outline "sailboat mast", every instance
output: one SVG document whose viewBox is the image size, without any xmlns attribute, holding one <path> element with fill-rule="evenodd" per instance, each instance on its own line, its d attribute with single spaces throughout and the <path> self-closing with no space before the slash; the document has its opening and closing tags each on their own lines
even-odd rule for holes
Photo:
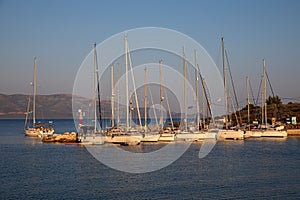
<svg viewBox="0 0 300 200">
<path fill-rule="evenodd" d="M 205 113 L 204 115 L 205 111 L 205 104 L 204 106 L 205 98 L 205 90 L 204 83 L 205 85 L 204 80 L 201 76 L 202 91 L 202 122 L 204 130 L 205 128 Z"/>
<path fill-rule="evenodd" d="M 186 58 L 185 54 L 184 47 L 182 49 L 183 53 L 183 57 L 184 73 L 184 131 L 187 131 L 187 109 L 186 102 L 187 104 L 186 99 L 186 66 L 187 68 L 186 63 Z"/>
<path fill-rule="evenodd" d="M 112 88 L 111 93 L 112 91 L 111 96 L 111 126 L 114 127 L 114 117 L 115 119 L 114 112 L 114 94 L 115 96 L 114 87 L 114 65 L 112 65 L 111 68 L 111 86 Z"/>
<path fill-rule="evenodd" d="M 126 84 L 125 82 L 126 88 L 126 98 L 125 96 L 126 100 L 126 131 L 130 130 L 129 129 L 129 102 L 128 85 L 128 46 L 127 35 L 125 35 L 125 71 L 126 69 L 125 74 L 125 78 Z"/>
<path fill-rule="evenodd" d="M 96 100 L 97 96 L 97 62 L 96 47 L 96 43 L 94 43 L 94 133 L 96 133 L 97 129 L 97 108 L 96 110 L 97 104 L 97 98 Z"/>
<path fill-rule="evenodd" d="M 162 130 L 163 126 L 163 116 L 162 103 L 163 99 L 162 92 L 162 60 L 159 61 L 160 75 L 160 127 Z"/>
<path fill-rule="evenodd" d="M 266 70 L 265 63 L 265 59 L 263 59 L 263 85 L 264 89 L 263 87 L 264 96 L 263 94 L 264 102 L 263 100 L 264 106 L 264 113 L 265 111 L 264 115 L 265 119 L 264 118 L 266 127 L 267 125 L 267 110 L 266 95 Z"/>
<path fill-rule="evenodd" d="M 196 121 L 197 125 L 197 129 L 199 132 L 200 118 L 199 103 L 199 88 L 198 90 L 199 84 L 198 68 L 197 57 L 197 52 L 198 51 L 194 50 L 195 64 L 195 83 L 196 103 L 197 117 Z"/>
<path fill-rule="evenodd" d="M 246 76 L 246 80 L 247 94 L 247 101 L 248 113 L 247 117 L 248 115 L 248 125 L 250 125 L 250 94 L 249 89 L 250 85 L 249 82 L 249 78 L 250 77 Z M 249 129 L 250 131 L 250 128 Z"/>
<path fill-rule="evenodd" d="M 141 129 L 142 129 L 141 116 L 140 112 L 138 99 L 137 92 L 136 88 L 133 68 L 132 61 L 130 54 L 130 52 L 127 44 L 128 52 L 128 56 L 130 68 L 132 81 L 133 87 L 133 91 L 135 99 L 136 106 L 138 117 L 140 128 Z"/>
<path fill-rule="evenodd" d="M 146 96 L 147 92 L 146 81 L 146 66 L 144 69 L 144 129 L 146 133 L 147 131 L 147 100 Z"/>
<path fill-rule="evenodd" d="M 37 83 L 36 78 L 36 57 L 34 57 L 34 70 L 33 85 L 33 126 L 35 126 L 36 122 L 36 81 Z"/>
<path fill-rule="evenodd" d="M 168 111 L 169 115 L 172 128 L 173 131 L 174 129 L 174 125 L 173 121 L 170 107 L 168 99 L 168 96 L 166 92 L 166 90 L 164 87 L 164 91 L 166 98 L 166 102 L 168 107 Z"/>
<path fill-rule="evenodd" d="M 225 126 L 227 130 L 228 126 L 228 112 L 227 97 L 227 93 L 226 89 L 227 91 L 226 78 L 226 73 L 225 56 L 225 50 L 224 39 L 223 37 L 221 38 L 222 44 L 222 58 L 223 70 L 224 92 L 225 109 Z"/>
<path fill-rule="evenodd" d="M 120 83 L 118 83 L 117 86 L 117 124 L 121 123 L 120 122 L 120 101 L 119 103 L 120 99 L 120 94 L 119 96 L 120 90 Z M 120 77 L 120 73 L 119 75 L 120 71 L 119 73 L 120 67 L 118 62 L 117 73 L 117 78 L 119 81 Z"/>
<path fill-rule="evenodd" d="M 156 127 L 159 127 L 159 125 L 157 116 L 155 106 L 153 106 L 153 111 L 156 123 Z M 152 93 L 151 88 L 149 88 L 149 92 L 151 101 L 151 104 L 154 105 L 154 103 Z"/>
</svg>

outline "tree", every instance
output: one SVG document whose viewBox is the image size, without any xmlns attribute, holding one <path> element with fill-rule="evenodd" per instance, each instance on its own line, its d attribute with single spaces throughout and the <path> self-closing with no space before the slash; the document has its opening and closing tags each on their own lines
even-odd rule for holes
<svg viewBox="0 0 300 200">
<path fill-rule="evenodd" d="M 282 104 L 282 101 L 278 95 L 277 95 L 273 97 L 269 96 L 267 100 L 266 101 L 267 105 L 271 105 L 274 104 L 278 105 Z"/>
<path fill-rule="evenodd" d="M 255 107 L 253 104 L 249 104 L 250 111 L 251 110 L 255 108 Z M 247 110 L 248 109 L 248 105 L 245 106 L 245 107 L 240 110 Z"/>
</svg>

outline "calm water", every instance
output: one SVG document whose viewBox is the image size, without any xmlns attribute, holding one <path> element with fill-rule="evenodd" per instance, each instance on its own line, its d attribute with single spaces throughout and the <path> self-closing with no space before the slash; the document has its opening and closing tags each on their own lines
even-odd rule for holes
<svg viewBox="0 0 300 200">
<path fill-rule="evenodd" d="M 211 153 L 203 159 L 198 159 L 198 153 L 201 146 L 200 142 L 192 144 L 188 151 L 178 160 L 171 165 L 158 171 L 144 174 L 129 174 L 110 169 L 93 158 L 84 147 L 75 145 L 53 144 L 43 144 L 37 139 L 23 137 L 23 120 L 0 120 L 0 148 L 1 152 L 0 185 L 0 199 L 138 199 L 254 199 L 295 199 L 300 197 L 300 138 L 294 137 L 285 140 L 279 139 L 257 139 L 241 141 L 232 141 L 218 142 Z M 55 128 L 59 132 L 75 130 L 73 120 L 54 120 Z M 156 144 L 147 144 L 146 149 L 157 148 Z"/>
</svg>

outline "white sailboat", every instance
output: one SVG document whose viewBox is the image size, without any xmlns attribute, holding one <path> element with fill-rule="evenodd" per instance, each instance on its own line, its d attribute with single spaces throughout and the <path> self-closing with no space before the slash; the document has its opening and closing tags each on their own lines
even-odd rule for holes
<svg viewBox="0 0 300 200">
<path fill-rule="evenodd" d="M 159 132 L 155 132 L 149 131 L 149 129 L 147 123 L 147 90 L 146 73 L 146 68 L 144 68 L 144 134 L 142 139 L 141 142 L 157 142 L 159 140 L 160 136 Z"/>
<path fill-rule="evenodd" d="M 250 83 L 248 75 L 246 78 L 247 94 L 247 111 L 248 111 L 247 115 L 248 119 L 247 122 L 248 127 L 246 128 L 244 138 L 257 138 L 261 137 L 261 131 L 259 130 L 251 130 L 250 125 L 251 125 L 250 118 L 250 95 L 249 93 Z"/>
<path fill-rule="evenodd" d="M 54 132 L 54 128 L 52 127 L 52 123 L 50 120 L 48 124 L 47 124 L 39 122 L 36 122 L 36 92 L 37 88 L 36 68 L 36 57 L 34 57 L 34 64 L 33 83 L 33 107 L 31 112 L 30 109 L 30 98 L 29 96 L 27 109 L 25 123 L 24 127 L 25 135 L 25 136 L 34 137 L 41 137 L 53 134 Z M 32 112 L 32 126 L 30 127 L 28 120 L 29 120 L 28 117 Z"/>
<path fill-rule="evenodd" d="M 207 99 L 207 103 L 210 108 L 210 103 L 206 94 L 205 89 L 205 85 L 204 80 L 201 75 L 200 72 L 200 70 L 197 59 L 197 52 L 195 49 L 194 53 L 195 61 L 195 82 L 196 102 L 196 107 L 197 111 L 196 120 L 196 125 L 197 123 L 196 129 L 194 132 L 196 135 L 197 140 L 211 139 L 215 139 L 216 137 L 216 132 L 212 130 L 208 129 L 205 130 L 205 122 L 200 120 L 200 116 L 199 99 L 199 73 L 200 75 L 201 82 L 202 88 L 202 116 L 204 113 L 204 104 L 205 98 Z M 201 126 L 202 128 L 202 123 L 204 123 L 203 126 L 204 129 L 200 129 Z"/>
<path fill-rule="evenodd" d="M 126 94 L 126 124 L 125 128 L 123 128 L 119 127 L 116 132 L 108 131 L 108 132 L 106 136 L 106 142 L 111 143 L 126 145 L 139 145 L 142 139 L 142 135 L 135 127 L 131 127 L 129 121 L 130 123 L 130 119 L 129 114 L 131 114 L 133 107 L 129 112 L 129 91 L 128 87 L 129 83 L 128 70 L 129 72 L 128 65 L 130 65 L 131 69 L 131 73 L 134 90 L 135 101 L 137 105 L 137 109 L 139 121 L 139 130 L 142 131 L 143 129 L 141 122 L 141 118 L 139 109 L 137 96 L 136 92 L 134 76 L 132 66 L 131 58 L 129 53 L 128 40 L 127 36 L 125 36 L 125 78 L 126 84 L 125 82 L 126 88 L 125 90 Z M 114 71 L 113 70 L 111 71 L 112 75 L 111 74 L 112 82 L 112 88 L 114 87 L 113 84 L 114 83 L 113 76 Z M 130 106 L 132 106 L 132 102 L 130 99 Z M 113 114 L 114 110 L 113 112 L 112 110 L 112 116 Z"/>
<path fill-rule="evenodd" d="M 267 91 L 266 90 L 267 85 L 266 84 L 267 79 L 266 74 L 265 58 L 264 60 L 263 58 L 263 68 L 262 85 L 262 120 L 262 124 L 264 124 L 264 129 L 261 130 L 261 137 L 287 137 L 287 131 L 283 130 L 278 130 L 269 128 L 267 121 L 267 110 L 266 95 Z"/>
<path fill-rule="evenodd" d="M 227 92 L 229 93 L 230 95 L 229 89 L 227 90 L 226 75 L 225 55 L 225 50 L 224 39 L 223 36 L 221 40 L 222 42 L 222 54 L 223 72 L 224 90 L 225 109 L 226 110 L 225 121 L 225 129 L 220 129 L 217 135 L 217 139 L 220 140 L 234 139 L 235 140 L 243 140 L 244 138 L 244 131 L 240 130 L 236 130 L 228 129 L 228 96 Z"/>
<path fill-rule="evenodd" d="M 205 118 L 204 116 L 205 110 L 209 111 L 211 116 L 213 126 L 211 127 L 215 127 L 215 122 L 212 108 L 210 98 L 209 92 L 206 86 L 204 78 L 201 76 L 200 71 L 199 65 L 197 63 L 197 68 L 199 72 L 198 74 L 199 74 L 201 80 L 202 90 L 202 113 L 203 117 L 202 124 L 203 129 L 198 131 L 205 133 L 204 134 L 204 137 L 202 133 L 201 133 L 198 140 L 207 139 L 216 139 L 217 133 L 218 133 L 218 129 L 209 128 L 209 125 L 205 123 Z M 205 100 L 207 104 L 207 108 L 205 108 Z M 208 117 L 208 114 L 207 115 Z"/>
<path fill-rule="evenodd" d="M 164 99 L 163 95 L 162 80 L 162 60 L 159 61 L 160 75 L 160 123 L 159 121 L 160 129 L 160 134 L 159 141 L 163 142 L 167 142 L 174 141 L 175 137 L 175 135 L 171 127 L 164 127 L 163 118 L 163 113 L 162 104 Z"/>
<path fill-rule="evenodd" d="M 191 124 L 188 131 L 187 116 L 186 96 L 186 79 L 187 63 L 184 49 L 183 47 L 183 51 L 184 77 L 184 111 L 183 130 L 179 132 L 176 136 L 177 141 L 178 140 L 191 141 L 203 140 L 205 137 L 205 133 L 201 131 L 200 131 L 199 127 L 200 123 L 200 114 L 198 102 L 199 101 L 198 96 L 198 69 L 199 68 L 195 67 L 195 82 L 196 102 L 196 111 L 197 109 L 196 122 L 195 124 L 192 128 Z M 194 53 L 195 59 L 195 66 L 197 66 L 197 54 L 195 49 Z"/>
<path fill-rule="evenodd" d="M 105 140 L 105 136 L 103 134 L 100 127 L 100 129 L 97 128 L 97 96 L 99 91 L 98 71 L 97 55 L 96 46 L 96 42 L 94 45 L 94 86 L 93 90 L 94 95 L 93 99 L 94 109 L 94 115 L 93 126 L 84 126 L 80 127 L 80 130 L 82 130 L 86 129 L 87 130 L 82 133 L 81 132 L 79 138 L 82 144 L 87 145 L 97 145 L 104 144 Z M 98 99 L 99 103 L 100 105 L 100 99 Z"/>
</svg>

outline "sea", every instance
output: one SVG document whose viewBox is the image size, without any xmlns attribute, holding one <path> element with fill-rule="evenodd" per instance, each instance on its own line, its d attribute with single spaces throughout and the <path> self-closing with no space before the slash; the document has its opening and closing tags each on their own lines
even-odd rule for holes
<svg viewBox="0 0 300 200">
<path fill-rule="evenodd" d="M 203 142 L 193 142 L 184 154 L 170 165 L 156 171 L 145 173 L 131 173 L 119 171 L 111 168 L 100 162 L 91 155 L 85 146 L 70 144 L 43 144 L 40 139 L 25 137 L 23 132 L 24 120 L 0 120 L 0 199 L 140 199 L 300 199 L 300 137 L 289 137 L 285 139 L 267 138 L 249 139 L 242 141 L 218 141 L 212 150 L 206 157 L 199 159 L 198 154 Z M 75 123 L 71 120 L 52 120 L 56 132 L 75 131 Z M 144 146 L 147 151 L 158 150 L 160 144 L 149 143 L 137 146 L 123 147 L 121 148 L 140 148 Z"/>
</svg>

